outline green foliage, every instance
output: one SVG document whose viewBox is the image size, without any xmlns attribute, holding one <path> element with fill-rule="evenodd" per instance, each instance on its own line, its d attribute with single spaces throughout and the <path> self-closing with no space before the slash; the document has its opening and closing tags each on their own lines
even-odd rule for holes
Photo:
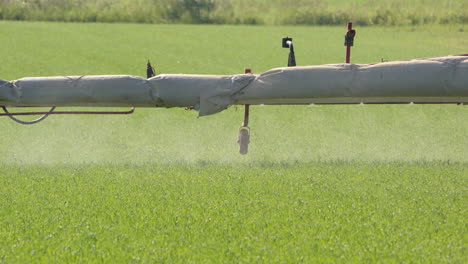
<svg viewBox="0 0 468 264">
<path fill-rule="evenodd" d="M 259 24 L 280 25 L 284 24 L 297 25 L 335 25 L 345 23 L 350 20 L 359 25 L 402 25 L 468 23 L 468 2 L 463 0 L 445 0 L 441 1 L 425 0 L 399 0 L 395 1 L 355 0 L 301 0 L 297 1 L 283 0 L 188 0 L 101 0 L 97 1 L 85 0 L 2 0 L 0 4 L 0 19 L 13 20 L 59 21 L 76 22 L 122 22 L 145 23 L 174 23 L 197 24 L 211 23 L 222 24 Z"/>
<path fill-rule="evenodd" d="M 168 1 L 165 12 L 163 14 L 165 18 L 172 22 L 178 22 L 190 24 L 193 23 L 208 23 L 212 22 L 210 17 L 210 13 L 214 8 L 214 2 L 211 0 L 183 0 L 179 1 Z"/>
<path fill-rule="evenodd" d="M 232 166 L 209 162 L 193 164 L 173 164 L 119 165 L 111 164 L 46 166 L 42 165 L 12 166 L 0 165 L 0 262 L 9 263 L 103 263 L 335 263 L 339 262 L 354 263 L 463 263 L 466 259 L 466 235 L 468 166 L 461 164 L 433 163 L 366 163 L 324 162 L 280 164 L 267 162 L 248 165 Z"/>
</svg>

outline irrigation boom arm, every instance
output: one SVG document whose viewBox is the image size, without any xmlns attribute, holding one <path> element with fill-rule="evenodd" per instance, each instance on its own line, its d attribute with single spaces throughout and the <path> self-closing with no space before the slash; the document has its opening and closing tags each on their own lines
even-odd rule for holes
<svg viewBox="0 0 468 264">
<path fill-rule="evenodd" d="M 24 78 L 8 82 L 0 79 L 0 105 L 9 106 L 96 106 L 113 107 L 122 106 L 145 107 L 188 107 L 198 110 L 200 116 L 215 114 L 234 104 L 343 104 L 366 103 L 373 104 L 398 103 L 468 103 L 468 56 L 461 55 L 371 64 L 342 64 L 281 68 L 273 69 L 261 74 L 219 75 L 203 75 L 163 74 L 147 79 L 141 77 L 122 75 L 53 77 L 40 77 Z"/>
</svg>

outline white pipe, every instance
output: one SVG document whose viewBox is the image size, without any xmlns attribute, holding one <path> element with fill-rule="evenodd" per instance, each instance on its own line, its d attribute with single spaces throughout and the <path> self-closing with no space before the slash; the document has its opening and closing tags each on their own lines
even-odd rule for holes
<svg viewBox="0 0 468 264">
<path fill-rule="evenodd" d="M 104 106 L 165 107 L 194 107 L 199 110 L 201 116 L 217 113 L 233 104 L 308 104 L 387 103 L 468 103 L 468 56 L 448 56 L 432 58 L 371 64 L 343 64 L 281 68 L 273 69 L 261 74 L 221 75 L 203 75 L 163 74 L 147 79 L 134 76 L 120 75 L 98 76 L 44 77 L 24 78 L 10 82 L 0 81 L 0 105 L 15 106 Z"/>
</svg>

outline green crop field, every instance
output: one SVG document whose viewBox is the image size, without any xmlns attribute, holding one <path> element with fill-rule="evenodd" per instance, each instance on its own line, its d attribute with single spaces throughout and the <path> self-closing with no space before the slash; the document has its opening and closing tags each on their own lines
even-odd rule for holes
<svg viewBox="0 0 468 264">
<path fill-rule="evenodd" d="M 0 123 L 0 263 L 52 262 L 189 263 L 375 263 L 463 263 L 467 259 L 468 149 L 468 107 L 453 105 L 357 105 L 353 106 L 251 106 L 251 135 L 250 153 L 242 157 L 237 151 L 237 130 L 243 119 L 243 107 L 232 107 L 216 115 L 198 118 L 196 112 L 182 109 L 136 109 L 135 114 L 127 116 L 51 116 L 35 126 L 21 126 L 4 117 Z M 146 60 L 150 59 L 159 73 L 238 74 L 249 68 L 258 73 L 287 64 L 288 51 L 281 48 L 281 37 L 294 37 L 297 63 L 301 65 L 340 63 L 344 60 L 343 38 L 346 27 L 226 26 L 44 23 L 0 21 L 2 44 L 0 51 L 0 79 L 11 80 L 27 76 L 106 74 L 145 75 Z M 468 33 L 465 25 L 442 25 L 357 28 L 357 35 L 352 52 L 352 63 L 365 63 L 467 53 Z"/>
</svg>

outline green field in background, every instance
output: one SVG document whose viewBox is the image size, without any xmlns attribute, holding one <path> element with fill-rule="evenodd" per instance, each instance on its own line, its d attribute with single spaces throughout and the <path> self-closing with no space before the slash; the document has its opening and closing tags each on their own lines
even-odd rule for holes
<svg viewBox="0 0 468 264">
<path fill-rule="evenodd" d="M 197 118 L 197 112 L 180 109 L 139 109 L 131 116 L 52 116 L 35 126 L 21 126 L 3 117 L 0 122 L 0 263 L 49 262 L 96 262 L 241 263 L 380 262 L 462 263 L 466 257 L 467 234 L 468 140 L 468 107 L 452 105 L 357 105 L 353 106 L 251 106 L 251 153 L 242 157 L 237 151 L 237 130 L 243 119 L 243 107 L 234 107 L 213 116 Z M 287 64 L 288 51 L 281 48 L 281 37 L 294 37 L 297 63 L 301 65 L 340 63 L 344 60 L 343 42 L 345 27 L 296 27 L 94 24 L 4 22 L 0 23 L 2 40 L 0 78 L 10 80 L 28 76 L 107 74 L 145 75 L 146 60 L 150 59 L 160 73 L 237 74 L 248 68 L 258 73 Z M 358 27 L 352 54 L 352 63 L 367 63 L 467 53 L 468 35 L 463 25 L 417 27 Z"/>
</svg>

